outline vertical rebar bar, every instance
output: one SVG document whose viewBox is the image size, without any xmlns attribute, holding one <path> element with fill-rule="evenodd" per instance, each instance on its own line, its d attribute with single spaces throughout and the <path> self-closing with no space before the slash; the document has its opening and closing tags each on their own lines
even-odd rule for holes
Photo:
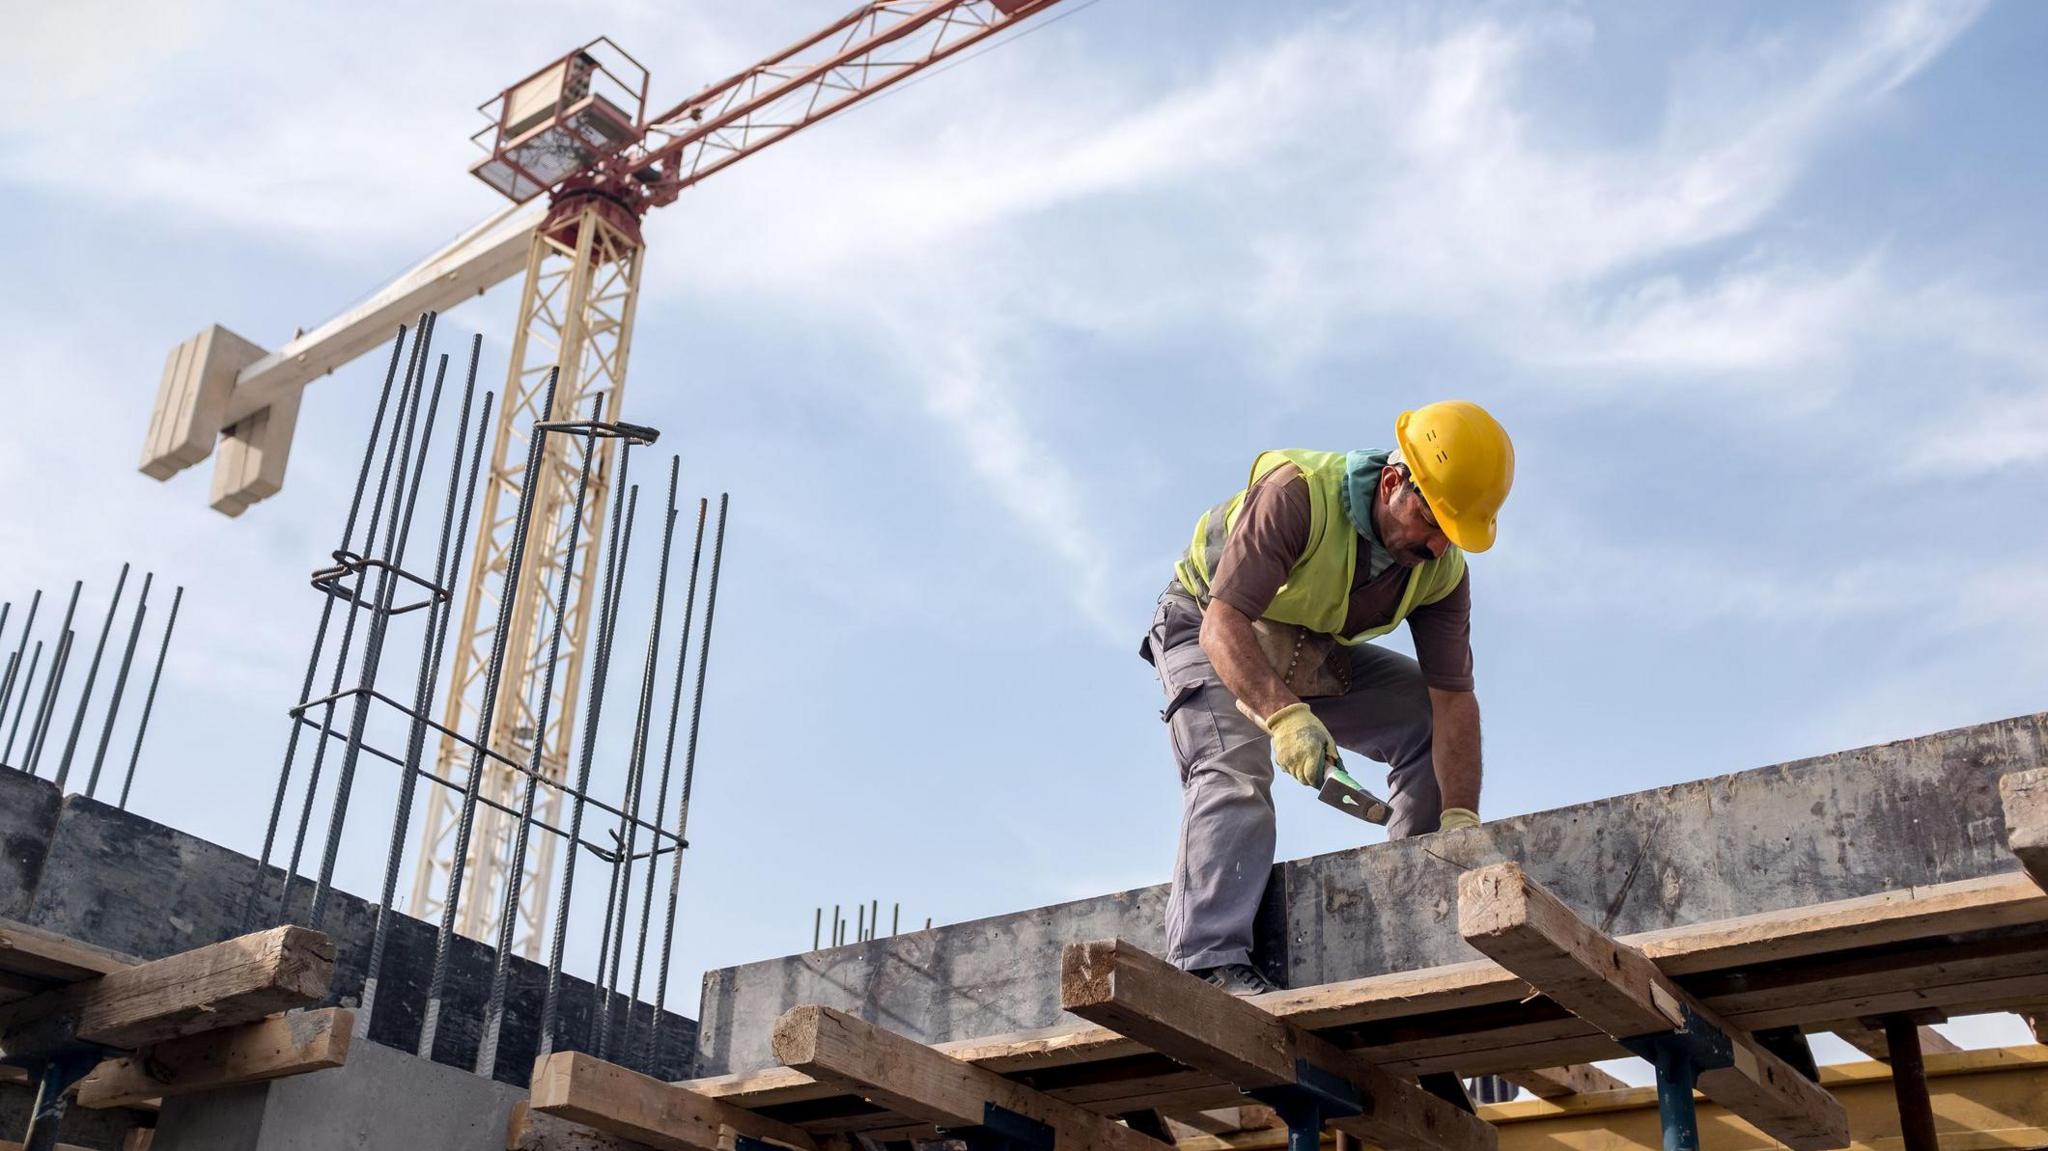
<svg viewBox="0 0 2048 1151">
<path fill-rule="evenodd" d="M 494 626 L 492 648 L 486 669 L 470 768 L 467 776 L 451 856 L 441 922 L 437 930 L 435 954 L 417 1053 L 431 1060 L 448 973 L 449 950 L 459 905 L 467 851 L 473 828 L 483 772 L 489 763 L 487 753 L 512 617 L 511 602 L 519 585 L 545 431 L 530 429 L 528 453 L 501 590 L 499 618 Z M 538 421 L 550 420 L 560 369 L 550 369 L 538 411 Z"/>
<path fill-rule="evenodd" d="M 82 581 L 75 581 L 63 620 L 57 631 L 56 646 L 42 698 L 38 701 L 35 718 L 31 723 L 29 744 L 24 753 L 25 769 L 33 775 L 36 771 L 44 741 L 45 717 L 54 708 L 54 698 L 61 681 L 63 666 L 67 661 L 69 644 L 64 639 L 70 631 L 82 587 Z"/>
<path fill-rule="evenodd" d="M 625 559 L 630 547 L 631 528 L 637 509 L 637 490 L 626 483 L 629 455 L 621 453 L 619 474 L 615 481 L 610 538 L 606 547 L 593 666 L 590 676 L 583 736 L 562 873 L 558 887 L 556 918 L 550 947 L 548 973 L 537 1046 L 537 1058 L 551 1054 L 559 1011 L 559 991 L 573 891 L 595 745 L 605 697 L 618 597 Z"/>
<path fill-rule="evenodd" d="M 604 916 L 599 936 L 600 946 L 593 972 L 592 984 L 594 996 L 591 1011 L 591 1024 L 585 1041 L 594 1050 L 599 1043 L 612 1002 L 602 976 L 607 967 L 613 940 L 613 921 L 622 866 L 621 839 L 614 828 L 613 850 L 607 853 L 608 871 Z M 613 595 L 613 609 L 604 640 L 606 660 L 610 660 L 612 635 L 616 628 L 617 615 L 623 603 L 623 586 L 625 571 L 621 568 Z M 626 543 L 630 547 L 637 516 L 637 484 L 627 505 L 627 526 Z"/>
<path fill-rule="evenodd" d="M 253 930 L 270 860 L 282 816 L 298 744 L 304 728 L 303 715 L 295 714 L 290 728 L 265 837 L 248 889 L 240 928 L 244 933 Z M 353 533 L 397 374 L 399 359 L 406 346 L 407 326 L 400 324 L 397 331 L 365 449 L 338 550 L 348 551 Z M 310 701 L 335 603 L 333 595 L 322 595 L 322 606 L 297 705 L 302 708 Z"/>
<path fill-rule="evenodd" d="M 417 463 L 413 463 L 413 419 L 418 413 L 418 400 L 414 401 L 398 463 L 399 486 L 392 496 L 391 520 L 387 528 L 364 654 L 359 661 L 359 681 L 349 735 L 338 775 L 321 865 L 311 900 L 307 925 L 318 931 L 322 924 L 361 750 L 392 608 L 392 602 L 401 582 L 396 573 L 402 569 L 447 370 L 448 356 L 441 355 L 419 438 Z"/>
<path fill-rule="evenodd" d="M 621 808 L 630 813 L 624 841 L 624 870 L 619 892 L 620 911 L 607 986 L 617 993 L 633 876 L 633 859 L 644 792 L 646 756 L 661 652 L 659 645 L 664 618 L 665 600 L 675 526 L 679 457 L 672 457 L 661 547 L 649 635 L 643 662 L 642 683 L 633 745 L 628 767 L 627 794 Z M 597 1055 L 607 1057 L 611 1047 L 612 1024 L 608 1015 Z M 627 1000 L 624 1043 L 630 1047 L 633 996 Z M 644 939 L 646 915 L 652 904 L 644 904 L 642 911 L 642 934 Z M 660 847 L 657 834 L 649 850 Z M 651 855 L 648 870 L 650 877 L 654 869 Z M 636 973 L 642 957 L 636 954 Z"/>
<path fill-rule="evenodd" d="M 0 764 L 11 762 L 11 754 L 22 720 L 28 709 L 29 687 L 40 663 L 43 641 L 37 640 L 23 681 L 24 687 L 21 706 L 16 712 L 4 751 L 0 751 Z"/>
<path fill-rule="evenodd" d="M 817 950 L 821 942 L 822 914 L 822 906 L 814 910 L 814 933 L 812 950 Z"/>
<path fill-rule="evenodd" d="M 397 804 L 387 848 L 386 869 L 375 914 L 372 937 L 356 1019 L 355 1035 L 367 1038 L 372 1021 L 409 823 L 418 783 L 416 775 L 425 744 L 426 716 L 436 684 L 447 621 L 454 607 L 452 595 L 443 592 L 452 585 L 460 564 L 461 536 L 468 526 L 470 503 L 465 497 L 460 522 L 456 521 L 458 492 L 465 487 L 473 498 L 494 397 L 486 392 L 465 486 L 463 460 L 468 437 L 481 343 L 480 333 L 473 340 L 451 462 L 433 582 L 435 587 L 423 633 L 420 665 L 416 678 L 406 756 L 399 773 Z"/>
<path fill-rule="evenodd" d="M 34 591 L 25 620 L 21 638 L 12 659 L 4 685 L 0 685 L 0 721 L 4 721 L 17 682 L 21 683 L 23 690 L 24 708 L 27 695 L 27 680 L 18 680 L 16 673 L 20 668 L 22 660 L 27 656 L 36 615 L 41 599 L 41 590 Z"/>
<path fill-rule="evenodd" d="M 54 719 L 58 695 L 75 641 L 75 630 L 65 630 L 60 637 L 53 661 L 47 689 L 32 727 L 32 741 L 28 750 L 28 771 L 35 775 L 43 751 L 47 745 L 50 726 Z"/>
<path fill-rule="evenodd" d="M 692 637 L 705 530 L 708 518 L 708 501 L 700 497 L 693 540 L 691 563 L 686 592 L 684 621 L 679 635 L 664 749 L 661 795 L 665 801 L 675 748 L 689 646 Z M 642 1055 L 641 1066 L 651 1069 L 656 1053 L 654 1047 L 655 1028 L 650 1027 L 649 1037 Z M 676 873 L 672 870 L 668 906 L 668 926 L 671 931 L 677 894 L 673 886 Z M 679 856 L 686 846 L 677 833 L 673 849 Z M 640 974 L 636 963 L 634 997 L 640 995 Z M 646 950 L 644 918 L 640 949 L 643 957 Z M 654 861 L 650 860 L 648 875 L 651 885 L 654 873 Z M 665 809 L 658 812 L 655 822 L 658 827 L 665 815 Z M 835 933 L 837 929 L 838 908 L 835 904 Z M 814 922 L 814 938 L 818 933 L 818 924 Z"/>
<path fill-rule="evenodd" d="M 153 573 L 147 573 L 139 593 L 135 614 L 116 677 L 101 735 L 97 745 L 85 793 L 89 798 L 95 796 L 97 785 L 125 691 L 125 685 L 132 668 L 132 662 L 146 616 L 149 592 L 153 581 Z"/>
<path fill-rule="evenodd" d="M 517 926 L 525 855 L 530 838 L 535 801 L 542 769 L 562 635 L 567 618 L 583 516 L 591 473 L 597 453 L 598 436 L 594 428 L 586 438 L 565 541 L 546 661 L 534 716 L 534 741 L 510 858 L 507 865 L 490 989 L 487 997 L 475 1072 L 486 1079 L 494 1077 L 514 934 Z M 591 422 L 602 420 L 604 394 L 593 396 Z M 621 444 L 621 455 L 630 452 L 630 440 Z"/>
<path fill-rule="evenodd" d="M 368 578 L 368 566 L 357 565 L 348 598 L 341 636 L 318 728 L 292 849 L 283 872 L 277 915 L 278 923 L 290 918 L 290 901 L 310 827 L 339 700 L 340 688 L 349 662 Z M 398 463 L 401 435 L 409 443 L 423 390 L 427 350 L 431 347 L 434 313 L 424 313 L 415 335 L 413 348 L 386 445 L 377 488 L 373 498 L 359 559 L 368 559 L 373 552 L 394 465 Z M 339 554 L 336 561 L 347 562 Z"/>
<path fill-rule="evenodd" d="M 677 842 L 657 987 L 657 997 L 649 1039 L 649 1051 L 658 1051 L 658 1034 L 663 1017 L 673 935 L 676 898 L 685 847 L 689 803 L 692 790 L 709 654 L 721 568 L 730 493 L 721 493 L 707 590 L 704 629 L 701 635 L 690 725 L 687 741 L 683 779 L 678 809 L 676 837 Z"/>
<path fill-rule="evenodd" d="M 125 561 L 122 566 L 82 688 L 77 707 L 55 775 L 55 781 L 60 789 L 66 784 L 108 638 L 119 606 L 131 565 Z"/>
<path fill-rule="evenodd" d="M 639 1001 L 642 991 L 648 936 L 651 925 L 654 894 L 663 824 L 666 816 L 666 802 L 671 780 L 671 768 L 683 668 L 680 656 L 688 641 L 691 613 L 686 605 L 684 632 L 678 646 L 679 658 L 671 699 L 662 767 L 656 791 L 657 799 L 651 834 L 650 856 L 647 868 L 633 974 L 631 999 Z M 669 530 L 672 534 L 676 513 L 675 498 L 679 475 L 680 456 L 672 456 L 668 508 Z M 629 1013 L 624 1048 L 631 1049 L 631 1017 Z M 666 582 L 668 544 L 664 541 L 663 583 Z M 700 513 L 697 540 L 701 547 L 703 517 Z"/>
<path fill-rule="evenodd" d="M 126 770 L 118 807 L 125 810 L 150 717 L 182 598 L 183 587 L 175 588 L 173 601 L 167 620 L 157 660 L 138 725 L 129 763 Z"/>
<path fill-rule="evenodd" d="M 340 691 L 362 611 L 362 591 L 369 586 L 369 565 L 363 562 L 377 550 L 377 532 L 385 513 L 385 493 L 391 489 L 391 469 L 397 466 L 401 488 L 407 480 L 403 452 L 412 450 L 412 434 L 420 416 L 420 398 L 426 389 L 426 360 L 434 341 L 434 313 L 429 311 L 420 317 L 420 328 L 412 340 L 412 358 L 397 399 L 398 412 L 391 422 L 391 437 L 385 446 L 385 459 L 377 477 L 377 495 L 371 502 L 369 525 L 362 532 L 362 551 L 356 554 L 356 573 L 348 591 L 348 614 L 342 617 L 342 642 L 334 654 L 334 678 L 328 682 L 328 697 L 319 710 L 319 731 L 313 732 L 313 763 L 305 774 L 305 803 L 299 804 L 299 830 L 291 843 L 291 856 L 285 865 L 285 880 L 276 894 L 276 916 L 282 924 L 291 918 L 291 888 L 299 877 L 299 860 L 305 856 L 305 840 L 313 828 L 313 803 L 319 799 L 319 772 L 328 759 L 328 742 L 334 730 L 334 709 L 340 708 Z M 389 572 L 379 568 L 379 591 L 389 584 Z M 393 496 L 390 515 L 397 519 L 397 496 Z M 317 888 L 313 893 L 314 903 L 325 903 Z M 368 701 L 356 695 L 358 705 Z M 378 631 L 373 618 L 370 631 Z"/>
</svg>

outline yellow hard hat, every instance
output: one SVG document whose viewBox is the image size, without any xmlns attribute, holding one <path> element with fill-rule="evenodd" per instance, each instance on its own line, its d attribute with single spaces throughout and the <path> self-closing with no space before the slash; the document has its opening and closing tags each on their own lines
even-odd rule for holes
<svg viewBox="0 0 2048 1151">
<path fill-rule="evenodd" d="M 1515 460 L 1512 442 L 1503 427 L 1478 404 L 1456 400 L 1432 403 L 1398 416 L 1395 436 L 1412 477 L 1447 538 L 1464 552 L 1485 552 L 1495 542 L 1497 514 L 1512 488 Z"/>
</svg>

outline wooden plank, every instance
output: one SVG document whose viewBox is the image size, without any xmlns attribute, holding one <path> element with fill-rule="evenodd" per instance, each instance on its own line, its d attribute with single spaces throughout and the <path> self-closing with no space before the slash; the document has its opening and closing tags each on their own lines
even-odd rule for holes
<svg viewBox="0 0 2048 1151">
<path fill-rule="evenodd" d="M 127 1132 L 123 1139 L 121 1151 L 149 1151 L 153 1145 L 154 1127 L 134 1127 Z"/>
<path fill-rule="evenodd" d="M 129 1050 L 200 1032 L 253 1021 L 277 1012 L 317 1002 L 326 996 L 333 971 L 333 946 L 325 935 L 300 927 L 284 926 L 111 972 L 0 1007 L 0 1047 L 32 1050 L 60 1032 L 106 1046 Z"/>
<path fill-rule="evenodd" d="M 2044 889 L 2048 889 L 2048 767 L 2005 774 L 1999 781 L 2000 798 L 2005 811 L 2008 846 L 2028 874 Z"/>
<path fill-rule="evenodd" d="M 344 1065 L 350 1048 L 354 1012 L 341 1007 L 288 1013 L 251 1023 L 166 1041 L 133 1055 L 106 1060 L 77 1085 L 78 1104 L 96 1108 L 128 1106 L 154 1099 L 273 1079 Z"/>
<path fill-rule="evenodd" d="M 1882 1027 L 1867 1020 L 1853 1020 L 1832 1024 L 1824 1028 L 1878 1062 L 1889 1062 L 1889 1048 Z M 1922 1025 L 1918 1028 L 1921 1051 L 1925 1055 L 1956 1053 L 1962 1049 L 1929 1026 Z"/>
<path fill-rule="evenodd" d="M 8 919 L 0 918 L 0 972 L 53 982 L 72 982 L 110 973 L 140 963 L 138 959 Z"/>
<path fill-rule="evenodd" d="M 1504 1079 L 1540 1098 L 1559 1098 L 1573 1095 L 1627 1089 L 1627 1083 L 1590 1064 L 1569 1065 L 1500 1073 Z"/>
<path fill-rule="evenodd" d="M 664 1151 L 721 1151 L 721 1133 L 729 1130 L 803 1151 L 819 1151 L 816 1141 L 803 1130 L 578 1052 L 556 1052 L 536 1061 L 528 1100 L 532 1111 L 568 1120 Z"/>
<path fill-rule="evenodd" d="M 911 1118 L 943 1127 L 981 1126 L 991 1103 L 1050 1126 L 1061 1151 L 1158 1151 L 1167 1146 L 1100 1115 L 1060 1101 L 994 1073 L 844 1014 L 819 1006 L 800 1006 L 786 1013 L 776 1024 L 772 1042 L 776 1057 L 786 1065 L 811 1077 L 847 1084 L 867 1098 Z"/>
<path fill-rule="evenodd" d="M 1428 1070 L 1494 1072 L 1609 1058 L 1616 1050 L 1603 1034 L 1572 1017 L 1549 1023 L 1473 1024 L 1464 1019 L 1472 1011 L 1510 1006 L 1532 994 L 1528 983 L 1489 960 L 1476 961 L 1285 991 L 1261 998 L 1260 1006 L 1293 1022 L 1331 1035 L 1398 1075 Z M 1623 939 L 1653 957 L 1666 974 L 1695 977 L 1823 956 L 1848 948 L 1926 940 L 1930 956 L 1941 951 L 1948 935 L 2048 921 L 2048 894 L 2016 872 L 1645 933 Z M 1989 966 L 1906 968 L 1845 979 L 1826 990 L 1834 998 L 1801 997 L 1796 987 L 1772 992 L 1767 1014 L 1748 1015 L 1744 990 L 1706 996 L 1707 1003 L 1744 1028 L 1818 1024 L 1894 1010 L 1933 1007 L 1986 1010 L 2048 1001 L 2048 968 L 2037 962 L 2034 976 L 2017 973 L 2018 956 L 2002 975 Z M 1144 1054 L 1143 1046 L 1107 1028 L 1090 1025 L 963 1040 L 938 1046 L 946 1054 L 1005 1075 L 1074 1074 Z M 707 1095 L 757 1107 L 849 1098 L 844 1088 L 780 1067 L 695 1080 L 685 1085 Z M 1052 1096 L 1110 1112 L 1177 1092 L 1185 1110 L 1232 1103 L 1230 1087 L 1193 1071 L 1116 1098 L 1113 1087 L 1049 1087 Z M 856 1121 L 834 1129 L 863 1130 Z"/>
<path fill-rule="evenodd" d="M 1675 984 L 1644 953 L 1609 940 L 1528 877 L 1517 864 L 1504 863 L 1463 873 L 1459 886 L 1459 929 L 1465 940 L 1532 983 L 1545 994 L 1618 1040 L 1682 1027 L 1685 1010 L 1725 1033 L 1733 1046 L 1733 1065 L 1700 1072 L 1699 1089 L 1798 1151 L 1819 1151 L 1848 1145 L 1846 1118 L 1838 1102 Z"/>
<path fill-rule="evenodd" d="M 2048 1147 L 2048 1053 L 2023 1047 L 1985 1050 L 1931 1057 L 1926 1068 L 1942 1145 L 1950 1151 Z M 1643 1087 L 1599 1095 L 1481 1106 L 1481 1114 L 1499 1126 L 1501 1151 L 1663 1151 L 1655 1088 Z M 1855 1151 L 1900 1151 L 1900 1130 L 1888 1067 L 1870 1061 L 1821 1068 L 1822 1083 L 1845 1104 Z M 1777 1151 L 1782 1145 L 1709 1099 L 1697 1104 L 1703 1144 L 1714 1151 Z M 1235 1135 L 1201 1137 L 1184 1142 L 1180 1151 L 1277 1151 L 1285 1145 L 1284 1133 L 1253 1132 Z"/>
<path fill-rule="evenodd" d="M 1121 940 L 1067 945 L 1062 954 L 1062 1009 L 1125 1034 L 1168 1057 L 1212 1073 L 1243 1089 L 1296 1083 L 1298 1060 L 1339 1076 L 1357 1086 L 1363 1108 L 1360 1115 L 1329 1119 L 1328 1126 L 1387 1147 L 1419 1147 L 1450 1151 L 1491 1151 L 1495 1144 L 1492 1128 L 1468 1114 L 1302 1028 L 1278 1019 L 1251 1001 L 1237 998 Z"/>
<path fill-rule="evenodd" d="M 533 1111 L 528 1101 L 514 1104 L 508 1123 L 506 1151 L 651 1151 L 648 1145 L 605 1133 L 570 1120 Z"/>
</svg>

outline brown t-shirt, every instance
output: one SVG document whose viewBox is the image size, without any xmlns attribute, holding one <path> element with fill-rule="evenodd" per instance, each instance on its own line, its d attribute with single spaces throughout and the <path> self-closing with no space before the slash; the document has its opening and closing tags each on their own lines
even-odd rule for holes
<svg viewBox="0 0 2048 1151">
<path fill-rule="evenodd" d="M 1210 593 L 1252 618 L 1262 617 L 1294 566 L 1308 550 L 1311 515 L 1309 487 L 1292 464 L 1283 464 L 1252 486 L 1210 580 Z M 1470 618 L 1469 567 L 1451 593 L 1440 601 L 1415 608 L 1406 619 L 1424 678 L 1429 687 L 1450 691 L 1472 691 L 1474 686 L 1469 623 Z M 1368 574 L 1367 547 L 1362 546 L 1344 628 L 1347 635 L 1389 622 L 1403 595 L 1411 568 L 1395 563 L 1373 577 Z"/>
</svg>

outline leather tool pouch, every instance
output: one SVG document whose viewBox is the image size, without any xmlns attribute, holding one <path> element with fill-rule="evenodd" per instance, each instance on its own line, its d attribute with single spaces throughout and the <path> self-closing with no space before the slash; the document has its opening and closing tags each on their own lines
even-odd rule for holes
<svg viewBox="0 0 2048 1151">
<path fill-rule="evenodd" d="M 1260 619 L 1252 622 L 1253 631 L 1268 662 L 1290 691 L 1303 700 L 1343 695 L 1349 690 L 1351 666 L 1349 657 L 1335 637 L 1299 626 Z"/>
</svg>

